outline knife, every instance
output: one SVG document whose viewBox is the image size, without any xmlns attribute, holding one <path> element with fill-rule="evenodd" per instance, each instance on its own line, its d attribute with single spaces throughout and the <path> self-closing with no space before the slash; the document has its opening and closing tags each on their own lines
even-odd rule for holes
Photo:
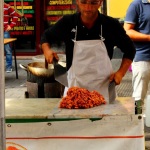
<svg viewBox="0 0 150 150">
<path fill-rule="evenodd" d="M 115 81 L 113 81 L 109 83 L 108 91 L 109 93 L 109 103 L 111 104 L 115 101 L 116 97 L 116 93 L 115 86 L 116 86 Z"/>
<path fill-rule="evenodd" d="M 54 76 L 56 81 L 57 81 L 66 87 L 68 87 L 67 72 L 67 71 L 66 67 L 61 66 L 56 59 L 53 60 L 54 70 Z"/>
</svg>

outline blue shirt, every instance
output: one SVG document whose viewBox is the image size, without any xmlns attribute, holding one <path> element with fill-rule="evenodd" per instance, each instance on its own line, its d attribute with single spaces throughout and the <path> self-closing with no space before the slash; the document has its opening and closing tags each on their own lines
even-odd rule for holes
<svg viewBox="0 0 150 150">
<path fill-rule="evenodd" d="M 125 21 L 127 23 L 135 24 L 135 30 L 141 33 L 148 34 L 150 35 L 150 2 L 149 4 L 148 0 L 133 0 L 133 1 L 130 5 L 127 11 Z M 136 48 L 136 54 L 134 60 L 135 61 L 150 61 L 150 42 L 140 42 L 134 41 L 134 44 Z"/>
</svg>

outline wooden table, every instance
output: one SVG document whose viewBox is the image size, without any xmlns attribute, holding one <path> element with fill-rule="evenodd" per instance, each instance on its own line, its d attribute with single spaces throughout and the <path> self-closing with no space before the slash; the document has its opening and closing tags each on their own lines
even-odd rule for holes
<svg viewBox="0 0 150 150">
<path fill-rule="evenodd" d="M 16 75 L 16 79 L 18 79 L 18 73 L 17 64 L 16 55 L 15 42 L 17 39 L 18 38 L 4 38 L 4 44 L 8 44 L 13 43 L 13 50 L 14 54 L 15 66 Z"/>
</svg>

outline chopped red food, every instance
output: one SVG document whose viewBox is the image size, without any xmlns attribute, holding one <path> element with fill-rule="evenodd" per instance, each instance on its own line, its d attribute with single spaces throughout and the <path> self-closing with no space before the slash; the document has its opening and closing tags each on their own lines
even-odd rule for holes
<svg viewBox="0 0 150 150">
<path fill-rule="evenodd" d="M 84 88 L 74 87 L 72 87 L 68 89 L 67 96 L 63 97 L 60 103 L 60 108 L 75 109 L 84 109 L 93 107 L 98 106 L 104 104 L 106 104 L 106 102 L 103 96 L 96 91 L 91 91 L 91 92 Z"/>
</svg>

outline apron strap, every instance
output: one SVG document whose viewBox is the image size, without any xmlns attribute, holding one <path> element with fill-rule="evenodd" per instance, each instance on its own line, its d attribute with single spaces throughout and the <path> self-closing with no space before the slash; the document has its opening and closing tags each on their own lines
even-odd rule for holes
<svg viewBox="0 0 150 150">
<path fill-rule="evenodd" d="M 101 40 L 104 41 L 106 39 L 101 35 L 103 35 L 102 26 L 101 24 L 100 33 L 102 34 L 99 35 Z"/>
<path fill-rule="evenodd" d="M 104 41 L 105 39 L 102 35 L 102 24 L 101 27 L 101 31 L 100 34 L 101 32 L 100 36 L 99 34 L 100 40 Z M 75 38 L 71 40 L 75 42 L 77 38 L 77 27 L 76 25 L 75 34 Z"/>
<path fill-rule="evenodd" d="M 75 21 L 76 26 L 75 29 L 75 35 L 74 39 L 71 40 L 75 42 L 77 39 L 77 29 L 78 21 L 77 16 L 76 14 Z M 100 28 L 100 35 L 99 33 L 100 40 L 104 41 L 105 39 L 103 36 L 102 25 L 101 23 Z"/>
<path fill-rule="evenodd" d="M 75 36 L 74 40 L 76 41 L 77 35 L 77 24 L 76 27 L 75 32 Z"/>
</svg>

